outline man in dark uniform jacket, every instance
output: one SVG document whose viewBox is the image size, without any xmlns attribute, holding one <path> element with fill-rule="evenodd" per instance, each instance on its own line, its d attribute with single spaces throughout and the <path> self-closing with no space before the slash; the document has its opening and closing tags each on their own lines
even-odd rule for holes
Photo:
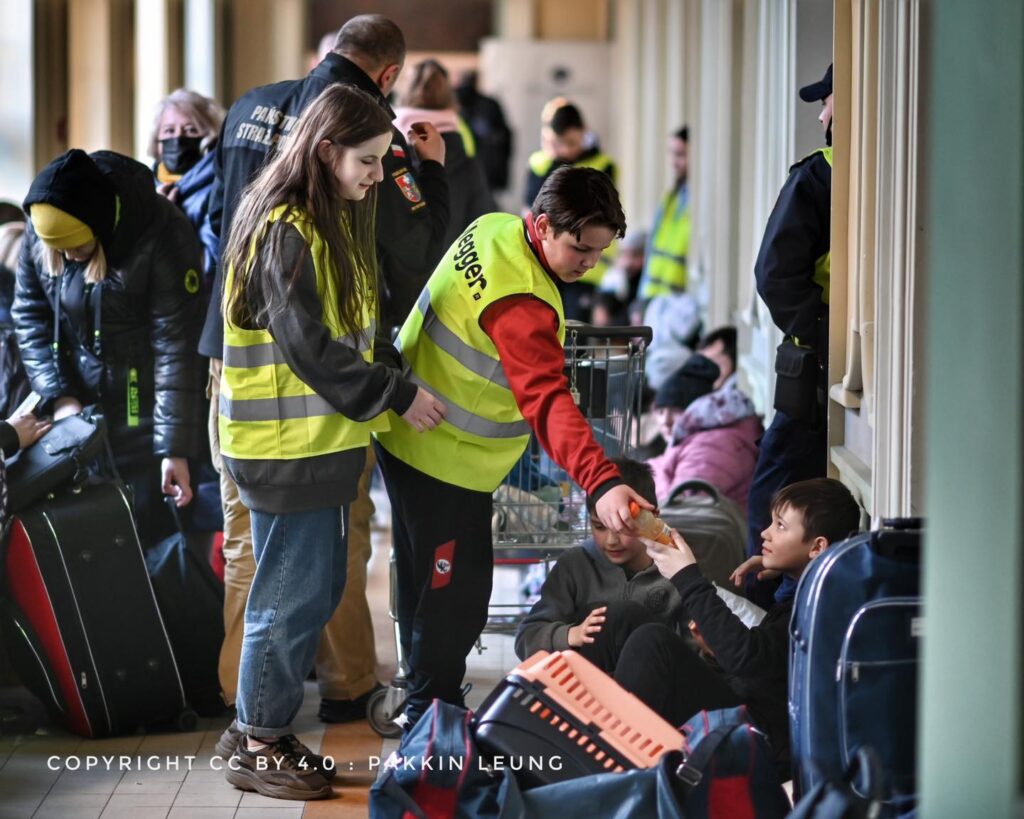
<svg viewBox="0 0 1024 819">
<path fill-rule="evenodd" d="M 776 492 L 791 483 L 827 475 L 826 409 L 832 142 L 831 133 L 833 99 L 832 65 L 821 80 L 799 89 L 802 101 L 822 103 L 819 119 L 828 145 L 793 165 L 769 219 L 755 266 L 756 289 L 768 308 L 774 322 L 786 336 L 777 358 L 776 414 L 763 436 L 748 502 L 748 556 L 760 553 L 761 533 L 770 522 L 769 503 Z M 772 604 L 774 587 L 749 580 L 748 597 L 766 608 Z M 784 373 L 799 370 L 803 375 L 799 388 Z M 805 398 L 794 401 L 794 391 Z"/>
<path fill-rule="evenodd" d="M 333 50 L 304 78 L 253 88 L 230 107 L 216 150 L 214 183 L 210 198 L 210 223 L 225 248 L 233 214 L 245 188 L 267 162 L 279 140 L 287 136 L 306 107 L 330 84 L 349 83 L 373 97 L 394 118 L 385 96 L 392 90 L 405 60 L 405 38 L 396 24 L 381 15 L 363 15 L 350 19 L 338 33 Z M 397 129 L 383 163 L 384 181 L 379 185 L 376 224 L 378 256 L 385 290 L 378 333 L 386 334 L 406 317 L 444 249 L 449 210 L 443 139 L 429 123 L 415 135 L 415 154 Z M 338 612 L 324 629 L 317 657 L 317 674 L 321 692 L 320 718 L 333 722 L 365 717 L 367 698 L 376 685 L 372 625 L 365 597 L 366 562 L 369 556 L 369 518 L 374 510 L 368 496 L 369 474 L 375 464 L 370 450 L 357 501 L 350 508 L 348 581 Z M 224 330 L 221 306 L 223 271 L 218 268 L 213 293 L 200 344 L 200 353 L 210 357 L 211 443 L 221 480 L 222 505 L 224 510 L 225 598 L 225 640 L 220 659 L 220 680 L 227 703 L 235 701 L 245 605 L 255 569 L 249 516 L 230 477 L 221 469 L 217 425 Z M 240 735 L 233 723 L 218 743 L 218 752 L 229 756 Z"/>
</svg>

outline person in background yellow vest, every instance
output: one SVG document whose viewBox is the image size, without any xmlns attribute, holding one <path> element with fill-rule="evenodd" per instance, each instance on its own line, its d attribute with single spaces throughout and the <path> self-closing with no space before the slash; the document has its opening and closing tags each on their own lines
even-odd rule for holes
<svg viewBox="0 0 1024 819">
<path fill-rule="evenodd" d="M 433 428 L 443 418 L 444 405 L 382 361 L 399 362 L 392 346 L 374 338 L 379 306 L 379 281 L 374 243 L 375 186 L 383 179 L 382 158 L 391 146 L 392 130 L 388 115 L 369 95 L 348 85 L 329 85 L 305 111 L 278 154 L 248 188 L 237 209 L 225 254 L 224 343 L 218 430 L 223 461 L 250 513 L 256 570 L 247 601 L 237 697 L 237 728 L 242 732 L 225 774 L 234 786 L 278 798 L 307 799 L 331 796 L 330 770 L 294 737 L 291 724 L 303 700 L 303 683 L 313 663 L 320 631 L 337 607 L 346 580 L 347 506 L 355 497 L 371 433 L 392 423 L 418 430 Z"/>
<path fill-rule="evenodd" d="M 688 126 L 684 125 L 669 137 L 668 151 L 675 178 L 674 186 L 664 197 L 655 216 L 646 255 L 643 275 L 640 286 L 640 298 L 646 302 L 655 297 L 683 291 L 687 285 L 687 261 L 692 227 L 687 177 L 688 173 Z"/>
<path fill-rule="evenodd" d="M 760 443 L 758 459 L 748 499 L 748 558 L 760 554 L 760 532 L 770 524 L 770 502 L 775 493 L 789 484 L 827 475 L 826 403 L 832 156 L 833 85 L 831 64 L 821 80 L 799 89 L 803 102 L 821 102 L 820 121 L 827 147 L 816 150 L 792 166 L 767 225 L 754 270 L 758 293 L 785 337 L 776 356 L 775 414 Z M 747 596 L 766 609 L 793 589 L 756 582 L 755 572 L 748 575 Z"/>
<path fill-rule="evenodd" d="M 621 480 L 618 468 L 606 457 L 569 391 L 564 372 L 565 319 L 557 283 L 573 283 L 594 266 L 614 237 L 624 235 L 625 221 L 614 185 L 606 174 L 589 168 L 561 167 L 545 183 L 526 218 L 492 212 L 475 220 L 442 258 L 397 338 L 410 380 L 433 393 L 448 408 L 443 423 L 420 437 L 393 420 L 390 429 L 376 432 L 379 459 L 392 502 L 400 635 L 410 669 L 405 717 L 414 724 L 435 697 L 461 705 L 466 656 L 485 624 L 492 577 L 492 493 L 518 462 L 533 434 L 544 448 L 595 501 L 595 514 L 607 528 L 619 532 L 631 527 L 630 501 L 649 509 L 653 506 Z"/>
<path fill-rule="evenodd" d="M 601 150 L 593 133 L 588 130 L 578 107 L 560 96 L 548 102 L 542 112 L 541 148 L 529 156 L 525 190 L 525 213 L 530 210 L 541 187 L 551 174 L 560 167 L 567 166 L 594 168 L 608 175 L 613 185 L 617 184 L 617 169 L 614 160 Z M 577 281 L 561 285 L 561 289 L 566 319 L 590 322 L 596 287 L 601 283 L 605 272 L 614 262 L 616 251 L 614 241 L 602 255 L 596 264 Z"/>
</svg>

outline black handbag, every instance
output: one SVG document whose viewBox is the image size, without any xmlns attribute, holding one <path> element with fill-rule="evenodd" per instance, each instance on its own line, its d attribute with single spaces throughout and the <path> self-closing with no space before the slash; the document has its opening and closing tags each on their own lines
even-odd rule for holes
<svg viewBox="0 0 1024 819">
<path fill-rule="evenodd" d="M 821 416 L 823 407 L 821 383 L 822 372 L 817 354 L 813 349 L 796 345 L 792 340 L 786 339 L 778 346 L 775 363 L 776 381 L 774 408 L 797 420 L 816 424 Z"/>
<path fill-rule="evenodd" d="M 37 443 L 18 453 L 7 464 L 7 484 L 10 511 L 15 512 L 25 508 L 65 483 L 82 481 L 87 476 L 90 463 L 109 449 L 105 423 L 102 415 L 88 408 L 81 413 L 65 417 L 54 423 L 52 427 Z"/>
</svg>

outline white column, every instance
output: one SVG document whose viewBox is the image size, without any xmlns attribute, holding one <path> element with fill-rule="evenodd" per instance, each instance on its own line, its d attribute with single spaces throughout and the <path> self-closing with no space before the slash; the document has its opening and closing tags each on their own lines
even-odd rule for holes
<svg viewBox="0 0 1024 819">
<path fill-rule="evenodd" d="M 219 101 L 227 107 L 231 100 L 222 99 L 224 81 L 223 48 L 219 47 L 223 36 L 223 6 L 220 0 L 185 0 L 184 16 L 185 42 L 185 87 Z"/>
<path fill-rule="evenodd" d="M 0 142 L 0 197 L 20 204 L 34 176 L 36 167 L 33 154 L 35 119 L 34 101 L 30 91 L 34 87 L 33 0 L 6 0 L 0 4 L 0 75 L 3 79 L 4 92 L 0 96 L 0 120 L 3 124 Z"/>
<path fill-rule="evenodd" d="M 172 28 L 173 0 L 135 0 L 135 78 L 134 101 L 134 157 L 148 166 L 154 159 L 148 155 L 148 145 L 153 125 L 154 110 L 159 101 L 172 90 L 173 79 L 171 75 Z"/>
</svg>

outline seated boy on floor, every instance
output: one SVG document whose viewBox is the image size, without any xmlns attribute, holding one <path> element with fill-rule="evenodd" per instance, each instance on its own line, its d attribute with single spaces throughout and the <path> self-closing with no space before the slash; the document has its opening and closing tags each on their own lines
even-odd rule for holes
<svg viewBox="0 0 1024 819">
<path fill-rule="evenodd" d="M 792 581 L 780 587 L 780 598 L 758 626 L 747 628 L 716 593 L 713 585 L 702 576 L 690 547 L 678 532 L 672 531 L 675 548 L 644 540 L 648 553 L 661 573 L 680 596 L 686 617 L 692 618 L 718 665 L 709 665 L 669 627 L 658 624 L 641 625 L 625 641 L 614 674 L 616 680 L 674 725 L 679 725 L 703 709 L 721 709 L 745 704 L 755 722 L 766 732 L 773 747 L 777 769 L 782 780 L 789 779 L 788 666 L 788 628 L 797 580 L 813 559 L 833 543 L 843 539 L 860 527 L 860 509 L 848 489 L 837 480 L 822 478 L 793 483 L 776 494 L 771 507 L 771 524 L 761 533 L 763 569 L 779 571 Z"/>
<path fill-rule="evenodd" d="M 569 549 L 558 560 L 545 580 L 539 598 L 518 628 L 515 639 L 515 650 L 520 659 L 525 659 L 537 651 L 574 649 L 609 674 L 614 669 L 624 641 L 634 629 L 645 623 L 670 623 L 682 620 L 679 595 L 671 583 L 661 576 L 641 539 L 618 534 L 603 526 L 595 513 L 593 501 L 589 496 L 587 502 L 593 537 L 582 546 Z M 651 503 L 656 504 L 654 481 L 650 466 L 628 458 L 611 459 L 619 469 L 623 482 Z"/>
</svg>

